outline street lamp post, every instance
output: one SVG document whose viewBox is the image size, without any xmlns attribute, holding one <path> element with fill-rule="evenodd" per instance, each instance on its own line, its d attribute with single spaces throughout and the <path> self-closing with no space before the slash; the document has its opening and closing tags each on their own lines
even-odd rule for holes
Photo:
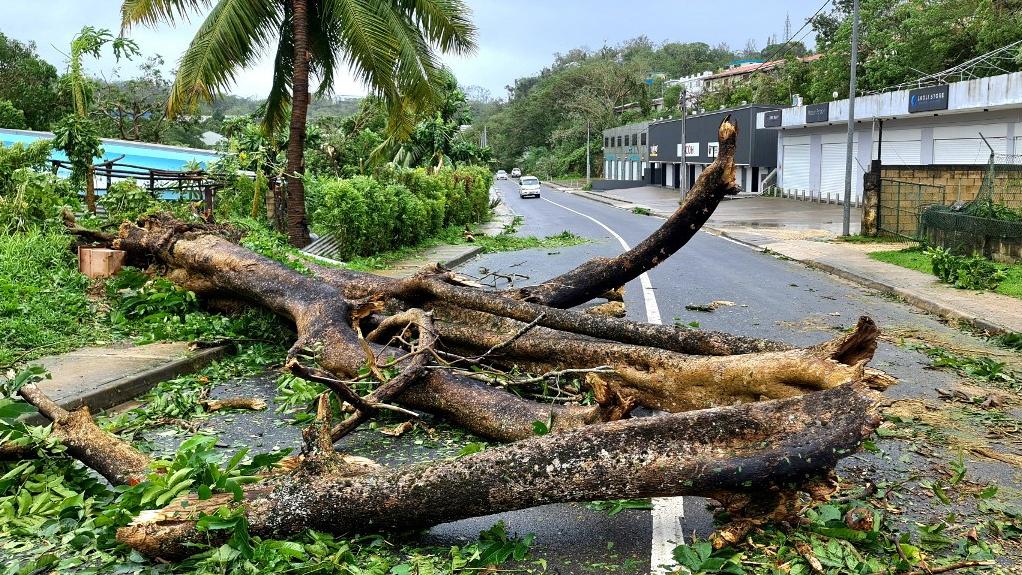
<svg viewBox="0 0 1022 575">
<path fill-rule="evenodd" d="M 591 170 L 590 153 L 591 148 L 590 143 L 590 138 L 591 120 L 587 120 L 587 128 L 586 151 L 586 181 L 587 185 L 591 183 Z"/>
</svg>

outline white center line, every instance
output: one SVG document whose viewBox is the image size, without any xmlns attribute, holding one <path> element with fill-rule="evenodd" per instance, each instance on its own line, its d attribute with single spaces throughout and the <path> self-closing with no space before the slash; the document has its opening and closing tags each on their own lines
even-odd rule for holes
<svg viewBox="0 0 1022 575">
<path fill-rule="evenodd" d="M 668 573 L 675 564 L 673 557 L 673 549 L 678 545 L 684 544 L 683 522 L 684 514 L 683 497 L 670 497 L 666 498 L 652 498 L 652 514 L 651 571 L 654 575 Z M 662 324 L 662 319 L 651 281 L 647 273 L 642 273 L 639 277 L 642 288 L 646 311 L 647 323 Z M 604 229 L 619 242 L 623 250 L 627 251 L 630 247 L 622 237 L 607 225 L 597 219 L 546 198 L 540 198 L 545 201 L 590 220 Z"/>
</svg>

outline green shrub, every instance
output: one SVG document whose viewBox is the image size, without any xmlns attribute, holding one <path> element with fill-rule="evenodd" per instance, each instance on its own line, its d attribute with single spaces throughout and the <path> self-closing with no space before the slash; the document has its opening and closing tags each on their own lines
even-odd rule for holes
<svg viewBox="0 0 1022 575">
<path fill-rule="evenodd" d="M 9 147 L 0 145 L 0 196 L 11 193 L 12 177 L 14 172 L 21 169 L 27 169 L 41 171 L 45 168 L 52 150 L 52 140 L 40 140 L 26 146 L 20 143 L 16 143 Z"/>
<path fill-rule="evenodd" d="M 9 179 L 7 194 L 0 195 L 0 234 L 22 232 L 34 227 L 47 227 L 58 223 L 61 210 L 65 205 L 76 209 L 79 205 L 78 199 L 66 181 L 52 174 L 36 172 L 26 168 L 14 170 Z"/>
<path fill-rule="evenodd" d="M 485 168 L 472 167 L 455 170 L 444 170 L 432 175 L 424 169 L 385 171 L 376 177 L 360 176 L 345 180 L 333 179 L 316 179 L 309 183 L 318 204 L 312 217 L 319 232 L 333 234 L 340 247 L 337 256 L 343 259 L 371 255 L 404 247 L 414 246 L 436 235 L 450 226 L 462 226 L 485 219 L 489 209 L 489 193 L 492 177 Z M 382 183 L 380 178 L 391 178 Z"/>
<path fill-rule="evenodd" d="M 134 220 L 157 205 L 157 200 L 146 190 L 137 184 L 134 177 L 112 184 L 103 196 L 97 202 L 106 209 L 108 218 L 113 221 Z"/>
<path fill-rule="evenodd" d="M 259 173 L 255 179 L 245 176 L 238 176 L 232 179 L 229 184 L 218 190 L 214 197 L 214 212 L 218 220 L 230 220 L 236 218 L 248 218 L 265 219 L 265 202 L 267 198 L 269 189 L 268 182 L 265 176 Z"/>
<path fill-rule="evenodd" d="M 0 128 L 17 129 L 23 129 L 27 128 L 24 112 L 16 107 L 8 100 L 0 99 Z"/>
<path fill-rule="evenodd" d="M 1006 273 L 992 262 L 981 257 L 975 256 L 959 256 L 944 248 L 936 247 L 928 249 L 926 253 L 931 257 L 933 273 L 942 281 L 962 289 L 987 290 L 995 290 L 1002 281 L 1007 277 Z"/>
</svg>

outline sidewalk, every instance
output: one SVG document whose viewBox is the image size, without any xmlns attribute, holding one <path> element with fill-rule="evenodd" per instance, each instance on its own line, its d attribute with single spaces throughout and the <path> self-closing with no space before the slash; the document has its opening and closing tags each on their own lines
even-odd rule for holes
<svg viewBox="0 0 1022 575">
<path fill-rule="evenodd" d="M 840 235 L 843 211 L 841 205 L 812 203 L 786 199 L 756 196 L 721 203 L 704 227 L 705 231 L 737 241 L 763 251 L 769 251 L 876 290 L 898 296 L 913 306 L 947 319 L 962 322 L 992 334 L 1022 331 L 1022 301 L 1000 294 L 957 289 L 939 282 L 933 275 L 870 259 L 869 252 L 902 249 L 906 244 L 857 244 L 827 241 Z M 650 186 L 637 188 L 599 192 L 565 191 L 622 209 L 644 207 L 661 217 L 667 217 L 678 207 L 676 191 Z M 851 230 L 855 232 L 860 228 L 861 208 L 852 208 Z"/>
<path fill-rule="evenodd" d="M 196 371 L 225 356 L 230 350 L 229 345 L 191 351 L 188 343 L 176 342 L 133 346 L 129 345 L 85 348 L 54 356 L 45 357 L 29 363 L 40 365 L 50 373 L 51 378 L 40 381 L 37 385 L 52 400 L 68 410 L 87 405 L 94 413 L 128 401 L 150 389 L 158 382 Z"/>
</svg>

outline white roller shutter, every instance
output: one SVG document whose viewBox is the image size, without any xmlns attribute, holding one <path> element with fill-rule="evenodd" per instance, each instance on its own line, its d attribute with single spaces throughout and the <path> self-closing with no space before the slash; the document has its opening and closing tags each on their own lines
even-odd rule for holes
<svg viewBox="0 0 1022 575">
<path fill-rule="evenodd" d="M 673 187 L 674 183 L 674 164 L 666 164 L 666 176 L 665 185 L 669 187 Z"/>
<path fill-rule="evenodd" d="M 634 161 L 633 166 L 634 171 L 633 174 L 633 180 L 641 180 L 642 174 L 641 169 L 641 165 L 639 161 Z"/>
<path fill-rule="evenodd" d="M 843 194 L 845 186 L 846 156 L 846 143 L 833 143 L 829 144 L 823 144 L 821 158 L 821 197 L 826 197 L 826 194 Z M 853 191 L 855 179 L 861 174 L 853 157 Z M 857 141 L 853 145 L 853 153 L 857 146 Z"/>
<path fill-rule="evenodd" d="M 990 150 L 981 138 L 939 139 L 934 138 L 934 164 L 985 164 L 989 161 Z M 986 138 L 997 154 L 1006 154 L 1007 146 L 1007 138 Z"/>
<path fill-rule="evenodd" d="M 934 164 L 982 164 L 988 162 L 990 150 L 979 136 L 981 132 L 993 148 L 996 153 L 1006 153 L 1007 145 L 1007 124 L 987 124 L 983 125 L 947 126 L 934 128 Z"/>
<path fill-rule="evenodd" d="M 781 187 L 791 190 L 811 188 L 810 181 L 810 148 L 809 144 L 783 145 L 783 162 L 781 168 Z"/>
<path fill-rule="evenodd" d="M 883 140 L 880 144 L 883 163 L 889 165 L 921 165 L 921 130 L 917 128 L 902 130 L 883 130 Z M 874 137 L 874 149 L 878 144 Z"/>
</svg>

